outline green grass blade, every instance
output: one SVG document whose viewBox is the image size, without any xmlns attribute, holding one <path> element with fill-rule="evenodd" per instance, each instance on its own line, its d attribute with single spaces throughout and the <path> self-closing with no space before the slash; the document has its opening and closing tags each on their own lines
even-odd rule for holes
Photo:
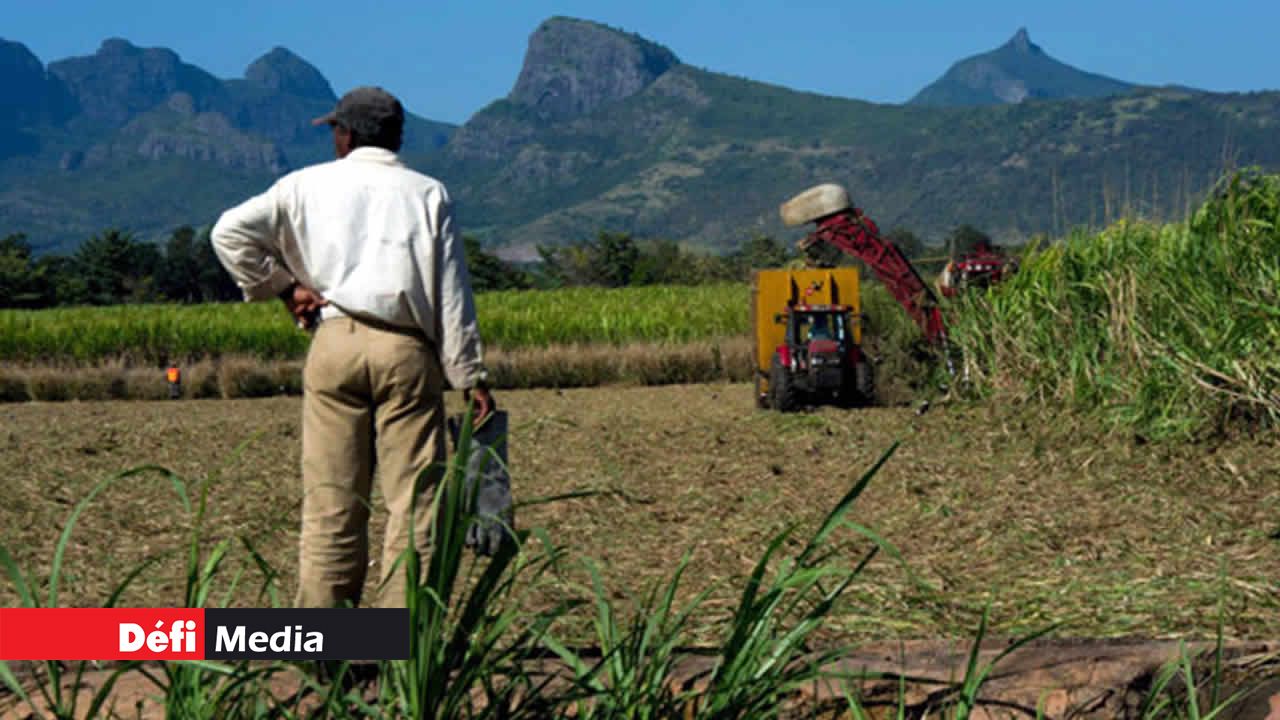
<svg viewBox="0 0 1280 720">
<path fill-rule="evenodd" d="M 14 674 L 6 661 L 0 661 L 0 679 L 6 687 L 24 702 L 30 706 L 33 705 L 32 700 Z"/>
<path fill-rule="evenodd" d="M 803 564 L 809 560 L 827 540 L 831 534 L 842 524 L 844 517 L 853 504 L 866 488 L 872 479 L 896 451 L 900 443 L 895 442 L 861 477 L 833 508 L 798 557 L 797 562 Z"/>
<path fill-rule="evenodd" d="M 154 555 L 146 559 L 127 574 L 123 580 L 115 587 L 103 606 L 109 608 L 115 606 L 121 596 L 132 583 L 135 580 L 150 568 L 162 559 L 172 553 L 164 553 L 159 555 Z"/>
<path fill-rule="evenodd" d="M 46 607 L 53 608 L 57 607 L 57 593 L 65 551 L 78 519 L 95 497 L 117 480 L 143 472 L 146 468 L 119 474 L 99 481 L 90 491 L 74 508 L 67 520 L 56 544 L 50 573 L 48 595 Z"/>
<path fill-rule="evenodd" d="M 38 607 L 36 596 L 33 592 L 25 576 L 5 547 L 0 545 L 0 563 L 4 568 L 11 581 L 23 607 Z"/>
</svg>

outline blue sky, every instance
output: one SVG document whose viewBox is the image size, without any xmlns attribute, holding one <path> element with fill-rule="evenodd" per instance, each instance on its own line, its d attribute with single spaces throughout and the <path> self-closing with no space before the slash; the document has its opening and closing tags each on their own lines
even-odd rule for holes
<svg viewBox="0 0 1280 720">
<path fill-rule="evenodd" d="M 884 102 L 902 102 L 944 72 L 953 61 L 1003 44 L 1021 25 L 1052 56 L 1081 68 L 1133 82 L 1156 84 L 1176 83 L 1223 91 L 1280 88 L 1280 2 L 1256 0 L 1233 2 L 1164 2 L 992 0 L 909 2 L 652 0 L 628 3 L 573 1 L 338 2 L 334 0 L 213 0 L 199 3 L 145 0 L 0 0 L 0 37 L 23 42 L 44 61 L 93 53 L 105 37 L 118 36 L 144 46 L 164 46 L 220 77 L 239 77 L 248 63 L 277 44 L 289 48 L 318 66 L 339 93 L 358 84 L 381 84 L 400 95 L 409 109 L 426 117 L 460 123 L 485 104 L 508 93 L 517 75 L 529 33 L 544 19 L 557 14 L 590 19 L 635 32 L 667 45 L 687 63 L 716 71 L 828 94 Z"/>
</svg>

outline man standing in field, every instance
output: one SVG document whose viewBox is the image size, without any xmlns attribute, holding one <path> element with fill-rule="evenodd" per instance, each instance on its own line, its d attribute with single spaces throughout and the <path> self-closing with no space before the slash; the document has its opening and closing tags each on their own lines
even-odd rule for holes
<svg viewBox="0 0 1280 720">
<path fill-rule="evenodd" d="M 344 95 L 331 113 L 313 122 L 331 126 L 337 160 L 305 168 L 281 178 L 269 190 L 224 213 L 210 235 L 217 255 L 250 301 L 279 297 L 301 326 L 316 328 L 305 364 L 302 433 L 302 511 L 298 606 L 327 607 L 359 602 L 368 564 L 368 505 L 375 468 L 390 513 L 382 553 L 380 606 L 404 606 L 404 565 L 394 567 L 411 535 L 420 551 L 426 554 L 432 494 L 442 475 L 445 381 L 474 399 L 480 420 L 495 407 L 487 387 L 472 293 L 461 240 L 456 235 L 449 196 L 441 182 L 407 168 L 398 158 L 404 123 L 404 111 L 397 99 L 380 88 L 360 87 Z M 416 512 L 410 528 L 410 508 L 416 496 Z"/>
</svg>

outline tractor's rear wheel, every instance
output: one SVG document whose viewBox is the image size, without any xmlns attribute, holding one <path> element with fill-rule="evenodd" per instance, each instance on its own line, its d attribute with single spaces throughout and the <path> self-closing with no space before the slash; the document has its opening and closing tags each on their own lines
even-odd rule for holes
<svg viewBox="0 0 1280 720">
<path fill-rule="evenodd" d="M 858 402 L 864 405 L 871 405 L 875 399 L 874 369 L 871 363 L 864 358 L 854 365 L 854 381 Z"/>
<path fill-rule="evenodd" d="M 769 386 L 769 395 L 772 407 L 779 412 L 792 412 L 799 408 L 799 393 L 788 370 L 775 358 L 771 367 Z"/>
</svg>

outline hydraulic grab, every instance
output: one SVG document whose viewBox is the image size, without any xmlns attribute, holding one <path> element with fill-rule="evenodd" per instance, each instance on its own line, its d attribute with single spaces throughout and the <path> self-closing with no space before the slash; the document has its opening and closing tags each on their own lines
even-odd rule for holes
<svg viewBox="0 0 1280 720">
<path fill-rule="evenodd" d="M 803 192 L 781 206 L 782 219 L 788 226 L 799 226 L 813 221 L 817 227 L 796 245 L 806 253 L 822 245 L 834 247 L 863 261 L 876 275 L 922 330 L 925 337 L 930 343 L 945 350 L 947 337 L 937 298 L 898 248 L 880 237 L 877 225 L 852 204 L 846 189 L 836 184 L 823 184 Z"/>
</svg>

